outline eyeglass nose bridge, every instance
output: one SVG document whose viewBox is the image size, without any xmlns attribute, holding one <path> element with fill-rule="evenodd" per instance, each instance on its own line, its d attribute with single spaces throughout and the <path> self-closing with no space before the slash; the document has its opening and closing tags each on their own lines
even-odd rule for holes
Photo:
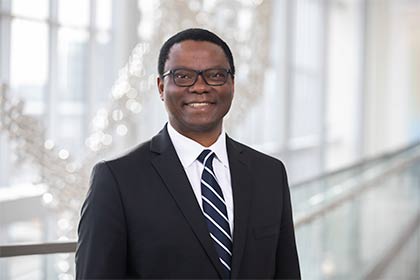
<svg viewBox="0 0 420 280">
<path fill-rule="evenodd" d="M 193 82 L 190 86 L 191 87 L 195 85 L 198 80 L 198 78 L 201 74 L 201 76 L 206 85 L 211 86 L 206 79 L 204 73 L 207 70 L 194 70 L 194 71 L 196 74 L 195 78 Z"/>
</svg>

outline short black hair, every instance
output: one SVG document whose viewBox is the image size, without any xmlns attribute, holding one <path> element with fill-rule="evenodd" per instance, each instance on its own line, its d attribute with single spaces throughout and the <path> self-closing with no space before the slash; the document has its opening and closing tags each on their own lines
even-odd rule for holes
<svg viewBox="0 0 420 280">
<path fill-rule="evenodd" d="M 189 40 L 198 41 L 205 41 L 213 43 L 221 47 L 223 50 L 229 63 L 232 74 L 233 75 L 235 74 L 235 70 L 232 52 L 226 42 L 225 42 L 218 36 L 212 32 L 204 29 L 196 28 L 191 28 L 182 31 L 174 35 L 167 40 L 162 46 L 160 50 L 158 61 L 158 72 L 160 77 L 162 77 L 164 71 L 164 67 L 169 55 L 170 50 L 172 46 L 183 41 Z"/>
</svg>

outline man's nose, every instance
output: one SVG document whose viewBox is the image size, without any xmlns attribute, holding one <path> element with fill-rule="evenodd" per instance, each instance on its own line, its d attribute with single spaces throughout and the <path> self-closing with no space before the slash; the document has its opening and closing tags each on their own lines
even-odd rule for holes
<svg viewBox="0 0 420 280">
<path fill-rule="evenodd" d="M 206 82 L 201 72 L 197 77 L 197 79 L 195 83 L 190 87 L 190 91 L 193 92 L 202 93 L 206 93 L 209 91 L 209 87 L 210 87 Z"/>
</svg>

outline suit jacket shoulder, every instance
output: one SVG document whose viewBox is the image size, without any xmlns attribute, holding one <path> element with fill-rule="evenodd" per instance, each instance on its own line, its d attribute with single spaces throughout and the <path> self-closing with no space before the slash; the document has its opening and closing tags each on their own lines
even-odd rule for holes
<svg viewBox="0 0 420 280">
<path fill-rule="evenodd" d="M 278 159 L 266 154 L 256 150 L 248 146 L 233 139 L 229 137 L 227 139 L 238 149 L 243 150 L 247 155 L 253 159 L 257 160 L 266 161 L 270 162 L 274 164 L 280 164 L 284 166 L 284 164 Z"/>
<path fill-rule="evenodd" d="M 159 133 L 149 140 L 142 143 L 136 146 L 122 154 L 110 159 L 105 160 L 101 163 L 105 163 L 111 170 L 115 170 L 116 174 L 123 176 L 127 175 L 127 173 L 135 173 L 132 175 L 138 175 L 140 171 L 140 173 L 145 173 L 149 172 L 151 167 L 151 163 L 156 156 L 162 153 L 171 149 L 175 151 L 168 135 L 164 127 Z"/>
<path fill-rule="evenodd" d="M 286 169 L 285 166 L 281 160 L 256 150 L 242 143 L 236 141 L 229 137 L 227 137 L 227 142 L 228 150 L 234 150 L 240 154 L 247 163 L 249 167 L 252 171 L 258 172 L 258 170 L 264 170 L 263 173 L 269 174 L 273 172 L 284 177 L 280 180 L 285 184 L 286 188 L 288 186 Z M 232 153 L 228 154 L 231 155 Z"/>
</svg>

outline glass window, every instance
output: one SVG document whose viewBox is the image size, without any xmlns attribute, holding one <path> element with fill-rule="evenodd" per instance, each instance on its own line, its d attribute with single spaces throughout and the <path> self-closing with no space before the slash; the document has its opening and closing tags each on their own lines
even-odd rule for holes
<svg viewBox="0 0 420 280">
<path fill-rule="evenodd" d="M 18 19 L 14 19 L 11 25 L 11 44 L 10 67 L 10 78 L 11 92 L 27 101 L 42 101 L 45 93 L 48 73 L 48 29 L 47 24 Z"/>
<path fill-rule="evenodd" d="M 23 100 L 25 104 L 23 113 L 25 120 L 18 124 L 25 128 L 12 137 L 7 133 L 0 133 L 0 208 L 10 210 L 1 212 L 0 219 L 6 217 L 7 221 L 1 220 L 0 245 L 19 242 L 35 242 L 54 241 L 63 236 L 74 238 L 75 229 L 68 230 L 57 226 L 56 220 L 63 212 L 48 206 L 47 201 L 53 201 L 51 191 L 61 187 L 60 182 L 46 181 L 44 177 L 53 178 L 57 172 L 50 163 L 46 164 L 44 156 L 48 153 L 53 157 L 64 159 L 67 153 L 76 161 L 85 157 L 84 145 L 88 129 L 89 117 L 110 90 L 117 71 L 113 66 L 114 43 L 111 31 L 113 27 L 112 6 L 115 0 L 0 0 L 0 81 L 10 86 L 7 92 L 11 99 Z M 29 127 L 34 119 L 43 125 L 41 129 Z M 40 184 L 48 184 L 45 189 L 40 189 Z M 66 234 L 71 231 L 71 236 Z"/>
<path fill-rule="evenodd" d="M 112 4 L 111 0 L 101 0 L 96 2 L 96 27 L 99 29 L 109 29 L 111 28 L 112 16 Z"/>
<path fill-rule="evenodd" d="M 295 32 L 294 37 L 294 56 L 292 70 L 292 78 L 291 111 L 291 138 L 307 138 L 308 142 L 311 137 L 320 137 L 322 120 L 322 115 L 319 109 L 322 104 L 321 82 L 323 77 L 322 74 L 322 55 L 321 48 L 323 45 L 323 32 L 321 22 L 322 10 L 322 6 L 319 1 L 309 0 L 298 0 L 295 2 L 294 23 Z"/>
<path fill-rule="evenodd" d="M 319 1 L 307 0 L 296 0 L 295 24 L 296 31 L 295 34 L 295 39 L 294 60 L 297 67 L 300 67 L 312 69 L 319 69 L 319 67 L 321 56 L 321 42 L 322 38 L 321 11 L 322 6 Z"/>
<path fill-rule="evenodd" d="M 58 33 L 58 83 L 60 95 L 59 100 L 81 100 L 85 94 L 87 84 L 88 72 L 87 74 L 88 66 L 87 68 L 88 56 L 88 41 L 89 35 L 87 31 L 67 28 L 61 28 Z"/>
<path fill-rule="evenodd" d="M 111 34 L 104 31 L 101 37 L 95 39 L 95 49 L 96 51 L 93 55 L 93 63 L 95 66 L 95 72 L 91 78 L 93 90 L 95 93 L 95 98 L 99 104 L 91 104 L 94 106 L 93 111 L 95 111 L 98 109 L 96 105 L 103 103 L 109 98 L 109 93 L 115 80 L 116 70 L 112 63 L 114 63 L 111 58 L 111 55 L 113 51 L 113 45 L 111 39 Z"/>
<path fill-rule="evenodd" d="M 49 1 L 47 0 L 13 0 L 12 3 L 12 14 L 20 16 L 22 16 L 34 18 L 44 19 L 48 17 Z"/>
<path fill-rule="evenodd" d="M 291 121 L 293 125 L 291 127 L 291 137 L 296 138 L 316 136 L 320 134 L 320 118 L 321 114 L 320 110 L 321 102 L 321 93 L 319 89 L 319 80 L 304 73 L 296 73 L 294 78 L 293 85 L 294 85 L 292 99 Z"/>
<path fill-rule="evenodd" d="M 88 26 L 89 24 L 90 7 L 89 4 L 90 1 L 82 0 L 58 0 L 58 16 L 60 24 L 75 26 Z M 100 0 L 96 2 L 100 2 L 104 0 Z"/>
<path fill-rule="evenodd" d="M 5 258 L 0 258 L 0 268 L 2 268 L 0 275 L 0 279 L 18 279 L 23 280 L 27 279 L 34 280 L 55 279 L 64 280 L 75 280 L 74 273 L 75 253 L 70 254 L 60 254 L 38 255 L 24 256 Z"/>
</svg>

